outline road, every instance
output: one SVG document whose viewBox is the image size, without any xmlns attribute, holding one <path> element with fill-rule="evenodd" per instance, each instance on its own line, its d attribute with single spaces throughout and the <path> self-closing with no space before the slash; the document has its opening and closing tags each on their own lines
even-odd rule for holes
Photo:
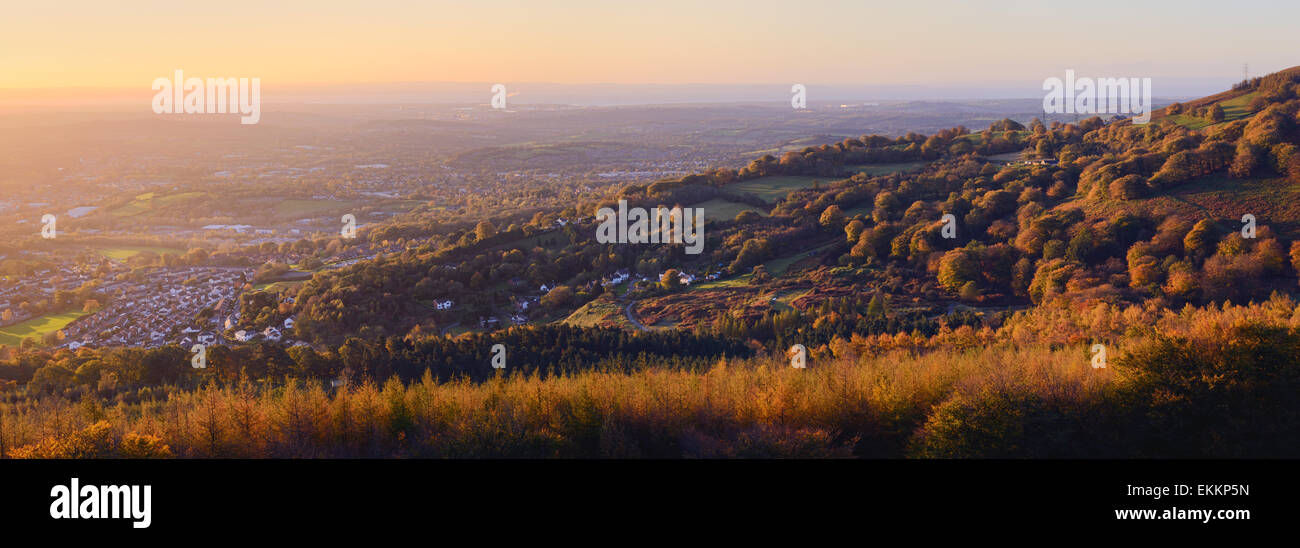
<svg viewBox="0 0 1300 548">
<path fill-rule="evenodd" d="M 633 315 L 631 308 L 638 301 L 632 300 L 624 307 L 624 312 L 627 319 L 637 328 L 642 331 L 650 331 L 650 329 L 637 320 Z"/>
</svg>

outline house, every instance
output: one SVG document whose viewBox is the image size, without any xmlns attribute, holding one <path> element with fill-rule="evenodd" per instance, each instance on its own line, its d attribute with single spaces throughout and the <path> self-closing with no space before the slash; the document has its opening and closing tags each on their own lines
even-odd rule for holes
<svg viewBox="0 0 1300 548">
<path fill-rule="evenodd" d="M 447 300 L 439 301 L 435 301 L 435 306 L 437 310 L 450 310 L 453 305 L 453 301 L 449 299 Z"/>
<path fill-rule="evenodd" d="M 234 336 L 236 341 L 243 342 L 247 342 L 257 335 L 255 332 L 251 332 L 243 330 L 240 330 L 235 332 Z"/>
<path fill-rule="evenodd" d="M 273 342 L 281 340 L 281 332 L 277 328 L 273 327 L 268 327 L 261 333 L 265 338 Z"/>
<path fill-rule="evenodd" d="M 283 323 L 283 326 L 286 331 L 294 328 L 295 322 L 294 318 L 290 317 L 285 319 Z"/>
<path fill-rule="evenodd" d="M 613 275 L 609 279 L 609 285 L 617 285 L 622 283 L 626 281 L 630 278 L 630 273 L 625 270 L 620 270 Z"/>
</svg>

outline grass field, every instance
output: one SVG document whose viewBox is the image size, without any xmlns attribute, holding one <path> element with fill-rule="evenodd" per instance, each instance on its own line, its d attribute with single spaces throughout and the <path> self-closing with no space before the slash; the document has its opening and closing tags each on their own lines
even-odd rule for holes
<svg viewBox="0 0 1300 548">
<path fill-rule="evenodd" d="M 542 247 L 550 251 L 559 251 L 569 244 L 569 239 L 562 231 L 556 230 L 550 231 L 526 237 L 494 247 L 493 249 L 507 250 L 518 249 L 527 251 L 537 247 Z"/>
<path fill-rule="evenodd" d="M 809 250 L 805 250 L 791 255 L 773 259 L 762 264 L 770 276 L 777 277 L 783 275 L 792 265 L 799 261 L 836 244 L 836 241 Z M 752 273 L 746 273 L 738 276 L 694 284 L 690 287 L 690 291 L 705 290 L 713 290 L 726 288 L 749 287 Z"/>
<path fill-rule="evenodd" d="M 764 266 L 768 273 L 773 276 L 779 276 L 784 274 L 789 268 L 792 265 L 800 260 L 816 254 L 824 250 L 837 244 L 839 242 L 831 242 L 811 249 L 805 250 L 795 254 L 765 262 Z"/>
<path fill-rule="evenodd" d="M 1251 92 L 1218 103 L 1224 110 L 1225 118 L 1223 123 L 1231 122 L 1254 114 L 1249 107 L 1251 101 L 1257 96 L 1259 92 Z M 1199 130 L 1214 125 L 1208 118 L 1197 117 L 1190 114 L 1180 114 L 1164 117 L 1187 128 Z"/>
<path fill-rule="evenodd" d="M 1024 159 L 1026 151 L 1015 151 L 1017 152 L 1012 152 L 988 156 L 987 159 L 991 161 L 1009 163 L 1019 161 Z"/>
<path fill-rule="evenodd" d="M 181 255 L 186 252 L 180 249 L 174 248 L 143 246 L 119 246 L 97 249 L 96 251 L 103 256 L 113 260 L 124 261 L 138 254 L 145 252 L 149 252 L 161 255 L 166 254 Z"/>
<path fill-rule="evenodd" d="M 163 196 L 159 196 L 154 192 L 137 195 L 133 201 L 110 212 L 114 216 L 122 217 L 137 215 L 153 209 L 196 197 L 206 196 L 205 192 L 189 192 Z"/>
<path fill-rule="evenodd" d="M 912 171 L 923 167 L 929 163 L 922 161 L 920 162 L 912 162 L 888 164 L 862 165 L 850 165 L 844 166 L 844 171 L 846 175 L 851 175 L 863 172 L 871 176 L 884 175 Z"/>
<path fill-rule="evenodd" d="M 793 310 L 793 301 L 801 297 L 809 292 L 809 290 L 803 289 L 790 290 L 782 291 L 773 296 L 770 302 L 772 308 L 778 311 L 784 311 Z"/>
<path fill-rule="evenodd" d="M 621 305 L 617 302 L 606 299 L 596 299 L 586 304 L 561 321 L 561 323 L 574 326 L 585 327 L 614 326 L 622 327 L 626 326 L 630 327 L 623 313 Z"/>
<path fill-rule="evenodd" d="M 745 287 L 749 286 L 749 281 L 752 275 L 748 273 L 742 275 L 718 280 L 707 281 L 691 285 L 689 290 L 693 291 L 714 290 L 719 289 Z"/>
<path fill-rule="evenodd" d="M 1139 214 L 1155 210 L 1167 210 L 1194 220 L 1209 219 L 1225 230 L 1239 230 L 1241 216 L 1248 213 L 1255 216 L 1259 225 L 1268 226 L 1287 239 L 1300 236 L 1300 185 L 1293 184 L 1282 178 L 1255 178 L 1244 180 L 1232 178 L 1221 173 L 1200 178 L 1153 196 L 1139 200 L 1125 201 L 1076 198 L 1057 205 L 1056 209 L 1082 209 L 1090 219 L 1112 218 L 1122 213 Z"/>
<path fill-rule="evenodd" d="M 38 317 L 0 329 L 0 345 L 15 346 L 20 345 L 23 339 L 29 337 L 34 338 L 39 342 L 45 334 L 60 330 L 73 321 L 87 313 L 77 311 L 58 314 L 52 314 Z"/>
<path fill-rule="evenodd" d="M 305 281 L 299 280 L 297 281 L 285 281 L 265 282 L 254 285 L 254 291 L 273 290 L 278 291 L 291 290 L 301 285 Z"/>
<path fill-rule="evenodd" d="M 812 187 L 814 180 L 823 183 L 830 183 L 835 178 L 803 176 L 768 176 L 730 185 L 726 188 L 755 195 L 767 202 L 772 202 L 783 199 L 790 191 Z"/>
<path fill-rule="evenodd" d="M 751 205 L 728 201 L 717 198 L 691 205 L 691 207 L 702 208 L 705 216 L 706 221 L 732 221 L 740 212 L 748 210 L 754 211 L 762 216 L 767 216 L 767 213 L 762 210 Z"/>
</svg>

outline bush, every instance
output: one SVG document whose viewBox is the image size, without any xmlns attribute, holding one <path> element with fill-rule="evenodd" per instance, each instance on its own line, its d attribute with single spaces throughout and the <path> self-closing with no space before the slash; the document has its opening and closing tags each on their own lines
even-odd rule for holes
<svg viewBox="0 0 1300 548">
<path fill-rule="evenodd" d="M 1247 323 L 1223 331 L 1212 329 L 1187 337 L 1156 336 L 1116 361 L 1116 367 L 1130 379 L 1128 396 L 1140 412 L 1143 428 L 1135 440 L 1141 446 L 1134 448 L 1140 455 L 1164 457 L 1300 457 L 1300 409 L 1294 397 L 1300 389 L 1300 334 L 1296 329 Z"/>
<path fill-rule="evenodd" d="M 1113 444 L 1104 438 L 1115 432 L 1113 416 L 1095 401 L 1082 404 L 1046 398 L 1029 387 L 988 389 L 974 395 L 959 393 L 935 407 L 912 443 L 912 455 L 926 458 L 1073 458 L 1110 456 L 1114 455 Z"/>
</svg>

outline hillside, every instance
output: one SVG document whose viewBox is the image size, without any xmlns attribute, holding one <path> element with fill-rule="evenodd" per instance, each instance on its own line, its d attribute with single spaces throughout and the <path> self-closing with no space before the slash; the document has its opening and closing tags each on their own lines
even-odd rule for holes
<svg viewBox="0 0 1300 548">
<path fill-rule="evenodd" d="M 271 422 L 291 398 L 308 398 L 321 414 L 382 396 L 389 410 L 373 416 L 403 435 L 356 448 L 351 430 L 320 426 L 319 439 L 338 455 L 588 455 L 600 453 L 687 456 L 706 454 L 937 456 L 1292 455 L 1295 445 L 1221 441 L 1235 433 L 1294 432 L 1295 411 L 1268 386 L 1294 387 L 1299 309 L 1294 298 L 1300 267 L 1300 73 L 1294 70 L 1239 83 L 1232 91 L 1185 104 L 1143 126 L 1095 117 L 1072 124 L 1000 120 L 977 132 L 961 126 L 927 135 L 868 135 L 757 158 L 740 169 L 717 168 L 671 180 L 625 184 L 600 198 L 455 224 L 417 214 L 363 228 L 358 239 L 375 253 L 311 271 L 302 283 L 262 285 L 237 299 L 241 328 L 256 330 L 297 318 L 285 334 L 302 344 L 253 343 L 214 347 L 204 369 L 191 368 L 184 347 L 13 350 L 0 365 L 0 381 L 21 391 L 20 402 L 49 395 L 117 399 L 112 427 L 165 439 L 186 455 L 299 455 L 294 442 L 269 435 L 265 446 L 194 444 L 191 433 L 160 431 L 131 408 L 166 392 L 170 413 L 198 413 L 196 405 L 230 400 L 237 385 L 247 407 L 257 398 Z M 599 210 L 701 207 L 703 245 L 610 242 L 599 239 Z M 26 455 L 50 455 L 95 424 L 72 423 L 56 436 L 35 426 L 62 409 L 13 408 L 7 430 Z M 699 430 L 656 402 L 703 393 L 714 422 Z M 423 402 L 446 397 L 501 412 L 467 426 Z M 1068 425 L 1059 445 L 1029 445 L 1046 420 Z M 796 344 L 805 348 L 815 375 L 794 377 L 787 353 Z M 318 266 L 344 243 L 336 239 L 302 246 Z M 525 436 L 505 443 L 447 438 L 485 430 Z M 1208 408 L 1233 409 L 1211 429 L 1186 430 Z M 887 364 L 900 364 L 905 377 L 877 391 L 869 384 L 887 373 Z M 1095 416 L 1134 427 L 1118 434 L 1086 425 Z M 505 372 L 487 366 L 496 349 L 506 349 Z M 947 371 L 934 365 L 952 360 L 967 364 Z M 1177 440 L 1152 434 L 1163 430 L 1182 432 Z M 1202 381 L 1230 377 L 1230 387 Z M 743 403 L 761 397 L 761 412 Z"/>
</svg>

